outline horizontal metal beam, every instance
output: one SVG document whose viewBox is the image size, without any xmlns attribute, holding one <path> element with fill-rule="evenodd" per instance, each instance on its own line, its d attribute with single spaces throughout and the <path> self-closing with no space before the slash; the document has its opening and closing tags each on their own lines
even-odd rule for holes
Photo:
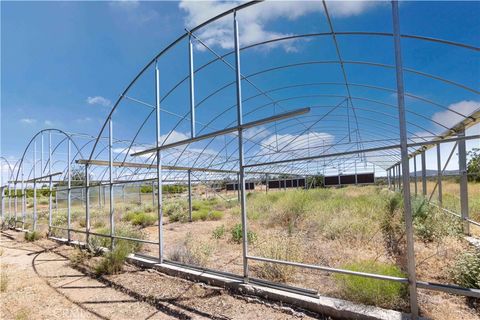
<svg viewBox="0 0 480 320">
<path fill-rule="evenodd" d="M 267 162 L 252 164 L 248 164 L 244 166 L 245 168 L 262 166 L 279 164 L 293 162 L 314 160 L 323 158 L 327 158 L 339 156 L 355 154 L 360 153 L 366 153 L 400 148 L 399 144 L 393 145 L 378 147 L 356 150 L 334 153 L 324 154 L 313 156 L 297 158 L 289 159 Z M 480 135 L 472 135 L 472 136 L 444 139 L 434 143 L 443 143 L 454 142 L 460 140 L 465 140 L 480 139 Z M 416 147 L 420 146 L 429 145 L 433 143 L 430 141 L 426 142 L 413 143 L 409 144 L 408 143 L 407 147 Z"/>
<path fill-rule="evenodd" d="M 31 182 L 33 182 L 47 178 L 48 178 L 59 175 L 63 174 L 63 172 L 58 172 L 54 173 L 31 179 L 25 181 L 26 183 Z"/>
<path fill-rule="evenodd" d="M 257 261 L 287 265 L 298 267 L 311 269 L 329 272 L 336 273 L 351 275 L 366 277 L 375 279 L 392 281 L 404 283 L 408 283 L 408 278 L 388 276 L 361 272 L 354 271 L 321 266 L 301 263 L 281 260 L 272 259 L 268 258 L 253 256 L 247 256 L 248 259 Z"/>
<path fill-rule="evenodd" d="M 221 169 L 209 168 L 201 168 L 178 166 L 162 165 L 162 170 L 185 171 L 207 172 L 228 173 L 238 173 L 238 171 L 232 170 Z M 149 169 L 156 169 L 156 164 L 141 163 L 129 162 L 113 162 L 113 166 L 116 167 L 142 168 Z M 109 161 L 101 160 L 89 160 L 81 159 L 76 161 L 76 163 L 84 165 L 86 164 L 90 165 L 105 166 L 109 166 Z"/>
<path fill-rule="evenodd" d="M 304 114 L 310 112 L 310 107 L 300 109 L 276 115 L 266 118 L 250 122 L 239 126 L 235 126 L 192 138 L 175 142 L 157 147 L 148 149 L 131 154 L 131 156 L 139 156 L 156 152 L 157 151 L 175 147 L 196 142 L 235 132 L 246 129 L 262 125 L 268 123 L 277 121 L 285 119 Z"/>
</svg>

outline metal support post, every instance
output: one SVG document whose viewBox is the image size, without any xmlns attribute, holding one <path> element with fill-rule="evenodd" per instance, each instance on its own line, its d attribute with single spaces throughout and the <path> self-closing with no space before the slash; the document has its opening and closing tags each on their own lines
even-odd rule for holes
<svg viewBox="0 0 480 320">
<path fill-rule="evenodd" d="M 34 154 L 33 156 L 34 160 L 33 176 L 34 180 L 33 187 L 33 231 L 37 230 L 36 229 L 37 217 L 37 201 L 36 182 L 36 140 L 34 143 Z"/>
<path fill-rule="evenodd" d="M 90 223 L 90 215 L 89 211 L 90 203 L 90 190 L 89 183 L 90 181 L 88 169 L 88 164 L 85 164 L 85 200 L 86 216 L 85 225 L 86 237 L 86 241 L 87 245 L 89 243 Z"/>
<path fill-rule="evenodd" d="M 193 55 L 194 57 L 192 39 L 191 34 L 189 37 L 189 67 L 190 83 L 189 81 L 190 88 L 189 86 L 190 92 L 190 106 L 191 128 L 191 138 L 194 138 L 196 134 L 195 121 L 195 102 L 194 81 L 194 68 Z"/>
<path fill-rule="evenodd" d="M 50 235 L 52 224 L 52 193 L 53 187 L 52 180 L 52 176 L 50 176 L 49 179 L 49 219 L 48 232 Z M 48 155 L 48 165 L 49 163 L 48 169 L 49 175 L 51 175 L 52 155 L 52 147 L 51 132 L 49 132 L 49 136 Z"/>
<path fill-rule="evenodd" d="M 463 231 L 465 235 L 470 235 L 470 230 L 469 223 L 467 220 L 469 217 L 468 191 L 467 163 L 466 156 L 466 144 L 465 140 L 458 140 L 458 155 L 459 163 L 460 185 L 460 196 L 461 210 L 461 214 L 463 221 Z M 463 129 L 456 134 L 460 137 L 465 137 L 465 130 Z"/>
<path fill-rule="evenodd" d="M 156 206 L 155 205 L 155 181 L 152 181 L 152 207 Z"/>
<path fill-rule="evenodd" d="M 266 193 L 268 193 L 269 185 L 269 177 L 267 173 L 265 176 L 266 185 L 265 186 Z"/>
<path fill-rule="evenodd" d="M 416 284 L 416 269 L 414 248 L 413 225 L 413 221 L 411 207 L 411 201 L 409 177 L 409 162 L 407 141 L 407 132 L 405 110 L 404 83 L 403 76 L 403 66 L 401 50 L 400 25 L 398 7 L 398 1 L 392 1 L 392 14 L 394 41 L 396 74 L 397 92 L 399 119 L 401 155 L 403 186 L 404 210 L 406 230 L 407 252 L 407 267 L 409 283 L 409 289 L 410 309 L 413 320 L 418 319 L 418 306 Z"/>
<path fill-rule="evenodd" d="M 354 164 L 355 176 L 355 185 L 358 185 L 357 172 L 357 164 L 356 160 L 354 160 Z"/>
<path fill-rule="evenodd" d="M 391 179 L 390 175 L 391 175 L 390 169 L 387 169 L 387 175 L 388 189 L 391 189 Z"/>
<path fill-rule="evenodd" d="M 115 235 L 114 212 L 114 196 L 113 173 L 113 121 L 111 117 L 109 119 L 109 211 L 110 225 L 110 229 L 111 249 L 114 249 L 115 243 L 113 236 Z"/>
<path fill-rule="evenodd" d="M 22 164 L 21 172 L 21 176 L 22 182 L 21 180 L 22 198 L 22 229 L 25 229 L 26 215 L 26 194 L 25 190 L 24 173 L 24 165 Z"/>
<path fill-rule="evenodd" d="M 14 217 L 15 223 L 14 221 L 14 226 L 16 229 L 17 219 L 17 183 L 15 180 L 14 185 Z"/>
<path fill-rule="evenodd" d="M 67 171 L 68 176 L 67 178 L 68 180 L 67 185 L 67 239 L 69 243 L 71 240 L 71 187 L 71 142 L 69 138 L 68 140 L 67 160 L 68 164 Z"/>
<path fill-rule="evenodd" d="M 239 179 L 240 177 L 239 186 L 241 199 L 240 203 L 241 207 L 242 231 L 243 265 L 244 282 L 248 282 L 249 275 L 247 255 L 248 257 L 247 227 L 247 209 L 246 204 L 245 181 L 244 156 L 243 143 L 243 129 L 239 126 L 242 126 L 243 122 L 242 99 L 242 91 L 240 63 L 240 55 L 239 34 L 237 16 L 236 10 L 234 13 L 234 36 L 235 58 L 236 84 L 237 119 L 237 123 L 239 127 L 238 132 L 239 169 Z"/>
<path fill-rule="evenodd" d="M 437 175 L 438 183 L 437 181 L 438 189 L 438 202 L 441 207 L 443 202 L 442 195 L 442 174 L 441 159 L 441 155 L 440 144 L 437 144 L 437 171 L 438 169 Z"/>
<path fill-rule="evenodd" d="M 419 195 L 418 194 L 417 177 L 417 169 L 416 160 L 416 156 L 415 154 L 413 158 L 414 170 L 414 184 L 415 196 Z"/>
<path fill-rule="evenodd" d="M 422 195 L 425 197 L 427 193 L 427 188 L 426 169 L 426 156 L 425 151 L 422 151 L 421 156 L 422 174 Z"/>
<path fill-rule="evenodd" d="M 156 61 L 155 66 L 155 85 L 156 107 L 156 145 L 157 149 L 156 153 L 157 189 L 157 204 L 158 226 L 159 248 L 159 263 L 163 263 L 163 211 L 162 204 L 163 206 L 162 191 L 162 180 L 161 157 L 161 153 L 159 149 L 161 142 L 161 130 L 160 113 L 160 72 L 158 66 L 158 61 Z"/>
<path fill-rule="evenodd" d="M 192 222 L 192 197 L 191 180 L 191 170 L 188 170 L 188 194 L 189 212 L 189 221 Z"/>
</svg>

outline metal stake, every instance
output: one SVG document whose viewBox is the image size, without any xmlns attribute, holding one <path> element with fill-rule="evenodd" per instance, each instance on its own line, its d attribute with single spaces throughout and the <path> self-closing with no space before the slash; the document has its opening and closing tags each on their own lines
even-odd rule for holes
<svg viewBox="0 0 480 320">
<path fill-rule="evenodd" d="M 71 240 L 71 142 L 69 137 L 68 141 L 68 145 L 67 158 L 68 165 L 67 172 L 68 176 L 67 195 L 67 239 L 69 243 Z"/>
<path fill-rule="evenodd" d="M 414 248 L 413 227 L 413 221 L 411 209 L 411 200 L 409 178 L 409 163 L 407 141 L 407 134 L 405 110 L 404 89 L 403 70 L 403 66 L 401 50 L 400 25 L 398 7 L 398 1 L 392 1 L 392 13 L 394 40 L 396 73 L 397 93 L 399 117 L 401 156 L 403 185 L 404 209 L 406 230 L 407 250 L 407 265 L 409 284 L 410 309 L 413 320 L 418 319 L 418 306 L 416 284 L 416 269 Z"/>
<path fill-rule="evenodd" d="M 234 34 L 235 56 L 236 85 L 237 111 L 237 122 L 239 127 L 238 132 L 239 166 L 239 183 L 240 197 L 242 225 L 243 270 L 244 278 L 244 282 L 248 282 L 249 275 L 247 255 L 248 257 L 247 227 L 247 209 L 246 205 L 245 182 L 244 156 L 243 143 L 243 130 L 241 127 L 243 123 L 241 75 L 240 64 L 240 51 L 239 38 L 238 23 L 236 15 L 236 11 L 234 11 Z"/>
<path fill-rule="evenodd" d="M 157 148 L 156 155 L 157 164 L 156 168 L 157 174 L 157 205 L 158 225 L 159 247 L 159 263 L 163 263 L 163 221 L 162 202 L 163 204 L 162 195 L 162 180 L 161 157 L 161 153 L 159 149 L 161 143 L 160 112 L 160 72 L 158 66 L 158 61 L 156 61 L 155 66 L 155 84 L 156 106 L 156 144 Z"/>
<path fill-rule="evenodd" d="M 442 176 L 441 159 L 440 144 L 437 144 L 437 167 L 438 173 L 437 171 L 438 179 L 438 183 L 437 181 L 438 189 L 438 202 L 441 207 L 443 202 L 442 199 Z"/>
<path fill-rule="evenodd" d="M 426 156 L 425 151 L 422 151 L 421 156 L 422 174 L 422 195 L 425 197 L 427 193 L 427 189 L 426 172 Z"/>
<path fill-rule="evenodd" d="M 192 222 L 192 197 L 191 180 L 191 170 L 188 170 L 188 189 L 189 213 L 189 221 Z"/>
<path fill-rule="evenodd" d="M 469 218 L 468 190 L 467 164 L 466 157 L 466 144 L 465 140 L 459 140 L 458 143 L 459 172 L 460 176 L 460 194 L 461 210 L 461 214 L 463 221 L 463 231 L 466 235 L 470 235 L 469 221 L 465 220 Z M 463 129 L 456 134 L 460 137 L 465 137 L 465 130 Z"/>
<path fill-rule="evenodd" d="M 110 221 L 110 229 L 111 249 L 113 250 L 115 243 L 113 236 L 115 235 L 114 212 L 114 201 L 113 168 L 113 121 L 111 117 L 109 119 L 109 199 Z"/>
</svg>

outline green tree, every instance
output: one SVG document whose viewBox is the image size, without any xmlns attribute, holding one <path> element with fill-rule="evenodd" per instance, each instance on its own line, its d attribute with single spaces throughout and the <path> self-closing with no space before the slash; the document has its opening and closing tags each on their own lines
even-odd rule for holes
<svg viewBox="0 0 480 320">
<path fill-rule="evenodd" d="M 469 160 L 467 165 L 467 169 L 468 179 L 470 181 L 476 182 L 480 182 L 480 148 L 475 148 L 468 152 L 468 154 Z"/>
</svg>

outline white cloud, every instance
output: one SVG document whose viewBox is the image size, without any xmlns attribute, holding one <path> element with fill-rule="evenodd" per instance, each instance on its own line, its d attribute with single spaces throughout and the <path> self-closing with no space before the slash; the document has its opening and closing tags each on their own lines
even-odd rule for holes
<svg viewBox="0 0 480 320">
<path fill-rule="evenodd" d="M 126 16 L 129 21 L 140 25 L 150 21 L 154 19 L 158 18 L 158 13 L 154 10 L 146 8 L 143 6 L 141 6 L 141 2 L 139 1 L 119 0 L 121 1 L 113 1 L 108 4 L 113 9 L 122 11 Z"/>
<path fill-rule="evenodd" d="M 463 120 L 463 117 L 449 110 L 453 110 L 459 113 L 467 116 L 476 110 L 480 109 L 480 102 L 468 100 L 464 100 L 459 102 L 449 105 L 447 110 L 435 113 L 432 117 L 432 121 L 433 120 L 449 128 L 453 126 L 459 122 Z"/>
<path fill-rule="evenodd" d="M 107 107 L 111 106 L 111 101 L 108 99 L 101 96 L 97 96 L 91 97 L 89 96 L 86 100 L 87 103 L 91 105 L 99 105 Z"/>
<path fill-rule="evenodd" d="M 263 126 L 258 126 L 260 127 L 253 127 L 245 130 L 244 133 L 244 138 L 249 139 L 262 139 L 272 134 L 271 133 L 271 132 Z"/>
<path fill-rule="evenodd" d="M 323 14 L 323 5 L 321 1 L 268 1 L 270 2 L 257 4 L 240 11 L 238 15 L 241 46 L 290 35 L 292 34 L 280 33 L 267 29 L 267 24 L 278 18 L 283 18 L 292 21 L 308 14 L 317 12 Z M 192 28 L 204 22 L 210 18 L 236 6 L 242 3 L 242 1 L 234 1 L 230 2 L 218 1 L 190 1 L 182 0 L 178 7 L 186 12 L 185 22 L 186 28 Z M 233 49 L 233 25 L 231 17 L 227 17 L 218 20 L 201 30 L 198 34 L 199 38 L 209 46 L 216 46 L 226 49 Z M 341 18 L 359 15 L 382 2 L 375 1 L 335 1 L 327 3 L 328 9 L 331 16 Z M 289 52 L 296 51 L 293 41 L 284 41 L 280 44 L 270 45 L 270 47 L 281 45 L 285 51 Z M 196 46 L 200 50 L 206 50 L 202 45 Z"/>
<path fill-rule="evenodd" d="M 125 10 L 129 10 L 137 8 L 140 4 L 140 2 L 135 0 L 120 0 L 116 1 L 113 1 L 109 2 L 109 6 L 115 8 L 120 8 Z"/>
<path fill-rule="evenodd" d="M 45 120 L 44 123 L 44 125 L 49 126 L 53 126 L 53 122 L 50 120 Z"/>
<path fill-rule="evenodd" d="M 26 124 L 35 124 L 37 121 L 37 119 L 31 118 L 23 118 L 19 120 L 21 121 L 19 122 Z"/>
<path fill-rule="evenodd" d="M 80 124 L 83 124 L 91 121 L 93 120 L 89 117 L 85 117 L 83 118 L 79 118 L 74 121 L 78 123 Z"/>
</svg>

